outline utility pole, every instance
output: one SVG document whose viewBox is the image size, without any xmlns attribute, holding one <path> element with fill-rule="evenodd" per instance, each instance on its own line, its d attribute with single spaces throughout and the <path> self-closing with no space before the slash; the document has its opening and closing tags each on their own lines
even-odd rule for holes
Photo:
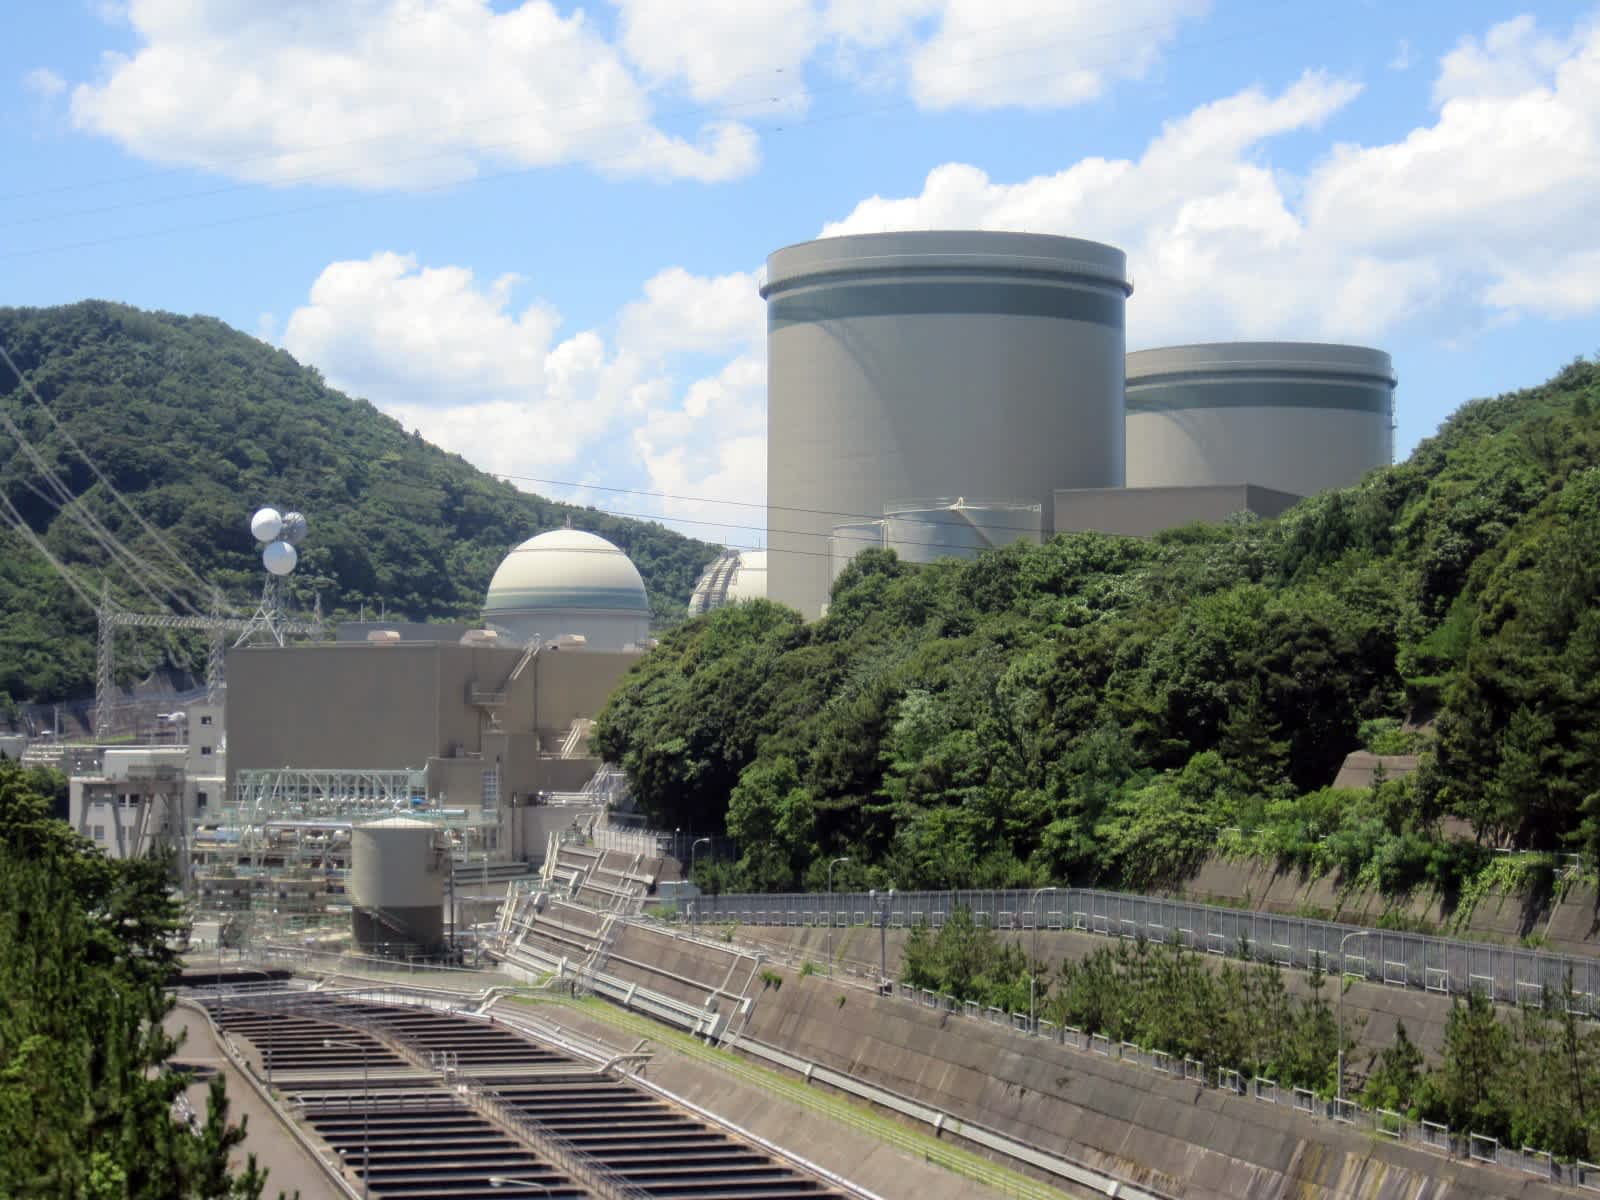
<svg viewBox="0 0 1600 1200">
<path fill-rule="evenodd" d="M 833 903 L 833 889 L 832 880 L 834 866 L 852 861 L 847 855 L 830 861 L 827 869 L 829 922 L 827 943 L 828 947 L 828 973 L 831 978 L 833 974 L 834 953 L 833 948 L 833 931 L 836 920 Z"/>
</svg>

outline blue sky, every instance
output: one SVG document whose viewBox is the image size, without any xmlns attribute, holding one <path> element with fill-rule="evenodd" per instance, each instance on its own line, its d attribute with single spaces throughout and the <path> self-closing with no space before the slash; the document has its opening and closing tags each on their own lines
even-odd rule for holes
<svg viewBox="0 0 1600 1200">
<path fill-rule="evenodd" d="M 1138 288 L 1127 310 L 1130 348 L 1227 336 L 1361 341 L 1390 350 L 1400 375 L 1397 443 L 1403 454 L 1464 399 L 1537 382 L 1573 357 L 1600 349 L 1600 15 L 1593 4 L 1324 0 L 619 0 L 582 5 L 480 0 L 14 0 L 0 57 L 0 304 L 52 304 L 96 297 L 218 317 L 280 345 L 447 447 L 535 489 L 622 510 L 728 523 L 684 527 L 714 540 L 757 543 L 763 493 L 764 363 L 756 276 L 769 250 L 825 232 L 970 225 L 1086 236 L 1124 246 Z M 747 503 L 726 505 L 549 486 L 549 478 Z"/>
</svg>

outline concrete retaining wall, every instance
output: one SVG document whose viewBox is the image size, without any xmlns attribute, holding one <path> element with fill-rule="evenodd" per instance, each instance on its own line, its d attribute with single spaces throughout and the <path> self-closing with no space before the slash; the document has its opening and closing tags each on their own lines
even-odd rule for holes
<svg viewBox="0 0 1600 1200">
<path fill-rule="evenodd" d="M 1401 902 L 1374 891 L 1342 891 L 1337 879 L 1327 876 L 1308 876 L 1255 861 L 1212 857 L 1181 888 L 1165 893 L 1173 897 L 1287 915 L 1311 916 L 1356 924 L 1376 925 L 1385 914 L 1397 915 L 1430 931 L 1503 945 L 1515 945 L 1530 934 L 1544 939 L 1540 947 L 1556 953 L 1600 955 L 1600 894 L 1587 885 L 1573 886 L 1557 901 L 1536 901 L 1524 895 L 1490 891 L 1482 897 L 1458 929 L 1456 913 L 1435 893 L 1419 892 Z"/>
<path fill-rule="evenodd" d="M 762 967 L 781 981 L 773 988 L 755 976 L 749 993 L 757 999 L 743 1034 L 1155 1189 L 1197 1200 L 1249 1197 L 1311 1196 L 1374 1200 L 1473 1200 L 1494 1196 L 1551 1197 L 1571 1194 L 1523 1175 L 1468 1166 L 1259 1101 L 1235 1097 L 1135 1066 L 915 1005 L 772 962 Z M 667 931 L 630 926 L 619 933 L 609 972 L 698 1005 L 716 992 L 727 1012 L 756 964 L 740 948 L 677 937 Z M 1347 1016 L 1353 1020 L 1364 1007 L 1371 1014 L 1370 1033 L 1401 1016 L 1419 1040 L 1436 1041 L 1443 1011 L 1438 997 L 1358 984 L 1346 995 Z M 876 930 L 836 930 L 835 949 L 842 959 L 861 961 L 878 948 Z M 1040 955 L 1082 952 L 1106 939 L 1041 932 Z M 791 948 L 822 963 L 826 930 L 763 930 L 792 937 Z"/>
</svg>

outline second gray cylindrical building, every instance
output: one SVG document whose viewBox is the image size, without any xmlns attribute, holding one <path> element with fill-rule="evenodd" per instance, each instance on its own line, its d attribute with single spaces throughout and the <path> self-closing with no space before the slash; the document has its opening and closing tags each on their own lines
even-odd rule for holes
<svg viewBox="0 0 1600 1200">
<path fill-rule="evenodd" d="M 815 618 L 828 600 L 831 530 L 854 519 L 878 519 L 890 503 L 937 496 L 975 496 L 1039 503 L 1049 515 L 1054 488 L 1119 487 L 1123 482 L 1124 311 L 1129 292 L 1122 251 L 1083 240 L 1028 234 L 977 232 L 909 232 L 825 238 L 772 253 L 762 294 L 768 301 L 768 596 Z"/>
</svg>

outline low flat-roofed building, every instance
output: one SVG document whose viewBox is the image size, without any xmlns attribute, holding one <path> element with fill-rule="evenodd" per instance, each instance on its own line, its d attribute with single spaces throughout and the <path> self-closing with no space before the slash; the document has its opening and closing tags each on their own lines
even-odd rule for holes
<svg viewBox="0 0 1600 1200">
<path fill-rule="evenodd" d="M 1054 528 L 1057 533 L 1091 531 L 1128 536 L 1148 537 L 1164 530 L 1198 522 L 1218 523 L 1237 513 L 1248 512 L 1266 518 L 1279 516 L 1304 497 L 1248 483 L 1238 484 L 1124 488 L 1066 489 L 1054 491 Z"/>
</svg>

